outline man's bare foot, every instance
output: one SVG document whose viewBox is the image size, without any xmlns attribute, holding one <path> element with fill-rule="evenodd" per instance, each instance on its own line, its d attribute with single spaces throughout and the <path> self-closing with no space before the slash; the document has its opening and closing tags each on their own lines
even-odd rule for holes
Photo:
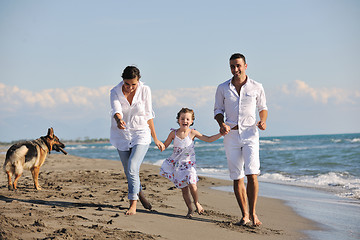
<svg viewBox="0 0 360 240">
<path fill-rule="evenodd" d="M 249 222 L 250 224 L 250 219 L 247 217 L 243 217 L 239 222 L 234 225 L 244 226 L 248 224 Z"/>
<path fill-rule="evenodd" d="M 139 199 L 145 209 L 151 210 L 152 208 L 152 206 L 145 197 L 143 193 L 141 191 L 139 194 Z"/>
<path fill-rule="evenodd" d="M 258 218 L 256 214 L 251 217 L 253 224 L 253 226 L 260 226 L 262 223 Z"/>
<path fill-rule="evenodd" d="M 204 209 L 203 208 L 199 202 L 198 202 L 196 203 L 195 204 L 196 208 L 196 212 L 200 215 L 204 213 Z"/>
</svg>

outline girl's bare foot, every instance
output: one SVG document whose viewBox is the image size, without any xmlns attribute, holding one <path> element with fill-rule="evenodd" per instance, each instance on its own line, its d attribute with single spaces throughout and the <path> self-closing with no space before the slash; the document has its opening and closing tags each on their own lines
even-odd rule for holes
<svg viewBox="0 0 360 240">
<path fill-rule="evenodd" d="M 195 204 L 196 208 L 196 212 L 200 215 L 204 213 L 204 209 L 203 208 L 199 202 L 198 202 L 196 203 Z"/>
<path fill-rule="evenodd" d="M 186 214 L 186 218 L 191 219 L 193 218 L 193 214 L 192 216 L 193 212 L 192 210 L 189 210 L 187 216 Z"/>
</svg>

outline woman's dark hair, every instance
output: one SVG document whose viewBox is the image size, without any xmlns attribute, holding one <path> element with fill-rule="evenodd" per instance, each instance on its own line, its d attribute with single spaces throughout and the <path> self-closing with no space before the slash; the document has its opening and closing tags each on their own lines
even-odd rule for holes
<svg viewBox="0 0 360 240">
<path fill-rule="evenodd" d="M 190 113 L 192 115 L 192 119 L 193 121 L 195 120 L 195 118 L 194 111 L 192 109 L 186 108 L 182 108 L 178 113 L 176 118 L 178 123 L 179 123 L 179 119 L 181 114 L 184 113 Z M 192 126 L 194 123 L 195 122 L 193 122 L 190 126 Z"/>
<path fill-rule="evenodd" d="M 127 66 L 123 71 L 122 76 L 120 76 L 124 79 L 133 79 L 137 77 L 138 77 L 139 80 L 141 78 L 140 71 L 137 67 L 133 66 Z"/>
<path fill-rule="evenodd" d="M 234 53 L 230 58 L 230 60 L 238 59 L 239 58 L 243 59 L 245 64 L 246 64 L 246 60 L 244 55 L 239 53 Z"/>
</svg>

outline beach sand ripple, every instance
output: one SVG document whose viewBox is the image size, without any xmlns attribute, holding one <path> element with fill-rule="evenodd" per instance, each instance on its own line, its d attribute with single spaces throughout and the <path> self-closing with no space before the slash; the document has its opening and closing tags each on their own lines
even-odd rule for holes
<svg viewBox="0 0 360 240">
<path fill-rule="evenodd" d="M 187 209 L 181 195 L 181 191 L 173 187 L 172 183 L 158 174 L 160 167 L 151 165 L 142 164 L 141 175 L 142 184 L 146 196 L 153 206 L 153 210 L 148 211 L 139 204 L 136 216 L 125 216 L 129 203 L 127 197 L 127 182 L 120 162 L 108 160 L 83 158 L 74 156 L 66 156 L 58 154 L 51 154 L 40 171 L 39 182 L 44 190 L 38 191 L 34 189 L 30 172 L 26 171 L 19 181 L 17 191 L 8 191 L 6 184 L 6 178 L 3 172 L 0 181 L 0 239 L 146 239 L 232 239 L 246 237 L 253 239 L 299 239 L 305 236 L 300 231 L 312 228 L 312 223 L 296 214 L 279 200 L 259 198 L 258 214 L 264 224 L 258 227 L 236 225 L 240 218 L 240 212 L 233 194 L 210 189 L 214 186 L 230 185 L 231 182 L 201 176 L 198 184 L 200 201 L 205 209 L 205 213 L 201 215 L 196 215 L 190 220 L 185 218 Z"/>
</svg>

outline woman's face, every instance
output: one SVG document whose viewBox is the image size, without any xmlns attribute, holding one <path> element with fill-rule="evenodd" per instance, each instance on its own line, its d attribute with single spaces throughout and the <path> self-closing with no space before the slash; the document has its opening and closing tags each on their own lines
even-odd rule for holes
<svg viewBox="0 0 360 240">
<path fill-rule="evenodd" d="M 134 92 L 137 88 L 139 81 L 138 77 L 136 77 L 132 79 L 123 79 L 124 82 L 123 89 L 124 92 L 130 94 L 128 93 Z"/>
</svg>

